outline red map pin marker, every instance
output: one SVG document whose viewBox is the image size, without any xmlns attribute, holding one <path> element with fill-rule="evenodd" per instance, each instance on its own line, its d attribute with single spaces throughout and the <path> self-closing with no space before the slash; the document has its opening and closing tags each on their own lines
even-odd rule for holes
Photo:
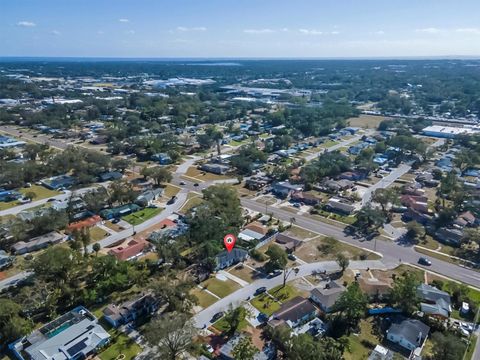
<svg viewBox="0 0 480 360">
<path fill-rule="evenodd" d="M 232 234 L 227 234 L 224 238 L 224 244 L 228 252 L 231 252 L 234 247 L 236 241 L 236 237 Z"/>
</svg>

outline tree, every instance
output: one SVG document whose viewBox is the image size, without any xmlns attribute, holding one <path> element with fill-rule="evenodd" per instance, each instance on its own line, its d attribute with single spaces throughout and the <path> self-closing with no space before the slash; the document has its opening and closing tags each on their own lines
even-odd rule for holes
<svg viewBox="0 0 480 360">
<path fill-rule="evenodd" d="M 372 195 L 372 201 L 378 203 L 381 207 L 385 215 L 386 213 L 386 207 L 390 204 L 394 204 L 394 205 L 399 203 L 399 193 L 397 188 L 380 188 L 375 191 Z"/>
<path fill-rule="evenodd" d="M 445 207 L 445 200 L 455 192 L 457 191 L 459 186 L 456 173 L 452 171 L 448 173 L 441 179 L 440 184 L 438 188 L 438 193 L 442 199 L 442 206 Z"/>
<path fill-rule="evenodd" d="M 336 258 L 336 261 L 339 266 L 340 266 L 342 273 L 348 268 L 349 264 L 349 260 L 343 253 L 339 253 Z"/>
<path fill-rule="evenodd" d="M 368 233 L 376 231 L 383 225 L 385 221 L 385 217 L 383 212 L 379 209 L 373 208 L 369 205 L 368 205 L 361 208 L 357 215 L 357 220 L 355 225 L 360 228 L 363 232 Z"/>
<path fill-rule="evenodd" d="M 258 353 L 258 349 L 253 345 L 250 337 L 246 336 L 241 338 L 240 338 L 239 342 L 234 346 L 232 353 L 234 357 L 235 360 L 253 360 L 256 353 L 257 354 Z"/>
<path fill-rule="evenodd" d="M 161 301 L 168 304 L 167 307 L 167 311 L 176 312 L 180 312 L 184 314 L 188 314 L 192 308 L 196 301 L 196 299 L 190 292 L 194 285 L 191 281 L 185 280 L 173 279 L 166 277 L 164 277 L 157 280 L 150 285 L 150 287 L 157 298 Z"/>
<path fill-rule="evenodd" d="M 173 360 L 177 360 L 181 354 L 188 350 L 193 338 L 196 334 L 196 330 L 185 314 L 173 312 L 172 313 L 168 313 L 151 321 L 146 327 L 144 334 L 147 341 L 152 347 L 158 347 L 158 353 L 150 354 L 151 358 L 161 360 L 166 359 Z"/>
<path fill-rule="evenodd" d="M 397 306 L 403 311 L 408 314 L 410 314 L 417 310 L 419 301 L 417 294 L 417 287 L 421 284 L 414 273 L 405 272 L 402 276 L 397 276 L 394 281 L 393 287 L 390 295 L 392 303 Z"/>
<path fill-rule="evenodd" d="M 273 244 L 269 246 L 269 247 L 265 254 L 269 257 L 269 261 L 264 265 L 268 273 L 275 270 L 284 270 L 288 262 L 288 258 L 286 253 L 280 246 Z"/>
<path fill-rule="evenodd" d="M 156 167 L 152 169 L 151 177 L 154 181 L 157 186 L 159 186 L 163 183 L 166 182 L 170 182 L 172 179 L 172 175 L 170 171 L 166 168 L 162 167 Z"/>
<path fill-rule="evenodd" d="M 333 307 L 333 312 L 340 312 L 347 324 L 353 327 L 357 326 L 360 319 L 364 317 L 367 307 L 368 300 L 366 295 L 362 291 L 358 283 L 354 282 L 347 287 L 346 291 L 342 293 L 335 303 Z"/>
<path fill-rule="evenodd" d="M 418 242 L 418 239 L 426 234 L 423 226 L 417 222 L 416 221 L 412 221 L 407 224 L 407 228 L 406 237 L 412 241 L 416 243 Z"/>
<path fill-rule="evenodd" d="M 29 333 L 33 327 L 31 322 L 21 317 L 22 307 L 15 302 L 9 299 L 1 298 L 0 301 L 0 349 L 2 349 L 1 343 L 5 345 Z"/>
<path fill-rule="evenodd" d="M 97 242 L 98 243 L 94 243 L 92 247 L 92 248 L 95 253 L 97 257 L 98 255 L 99 250 L 100 252 L 101 246 L 98 242 Z"/>
<path fill-rule="evenodd" d="M 465 343 L 459 340 L 459 338 L 452 334 L 448 333 L 444 334 L 440 332 L 435 332 L 432 336 L 432 340 L 434 344 L 433 349 L 433 359 L 438 360 L 453 360 L 462 359 L 466 349 Z"/>
<path fill-rule="evenodd" d="M 37 194 L 35 193 L 36 192 L 30 191 L 28 192 L 23 196 L 27 199 L 31 201 L 37 197 Z"/>
<path fill-rule="evenodd" d="M 238 307 L 236 308 L 231 308 L 225 313 L 224 317 L 224 321 L 227 326 L 228 326 L 228 330 L 226 332 L 228 336 L 232 336 L 238 329 L 240 325 L 245 319 L 248 314 L 248 311 L 243 307 Z"/>
</svg>

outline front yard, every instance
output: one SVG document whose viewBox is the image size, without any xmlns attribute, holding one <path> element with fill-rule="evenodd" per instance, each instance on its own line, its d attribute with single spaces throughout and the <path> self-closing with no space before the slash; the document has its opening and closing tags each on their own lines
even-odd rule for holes
<svg viewBox="0 0 480 360">
<path fill-rule="evenodd" d="M 101 360 L 114 360 L 118 359 L 127 360 L 133 360 L 141 351 L 140 346 L 127 336 L 123 334 L 117 334 L 112 336 L 110 344 L 105 350 L 101 352 L 98 356 Z"/>
<path fill-rule="evenodd" d="M 126 221 L 132 225 L 138 225 L 154 217 L 159 214 L 160 214 L 163 209 L 161 208 L 149 208 L 149 207 L 144 209 L 130 214 L 123 217 L 121 218 Z"/>
<path fill-rule="evenodd" d="M 190 294 L 195 296 L 196 297 L 198 301 L 198 305 L 199 305 L 204 308 L 206 308 L 215 303 L 215 302 L 219 300 L 204 290 L 202 290 L 197 287 L 190 291 Z"/>
<path fill-rule="evenodd" d="M 205 288 L 214 294 L 221 298 L 225 297 L 230 294 L 239 289 L 240 285 L 229 279 L 224 280 L 220 280 L 216 278 L 212 277 L 201 284 L 202 287 Z"/>
</svg>

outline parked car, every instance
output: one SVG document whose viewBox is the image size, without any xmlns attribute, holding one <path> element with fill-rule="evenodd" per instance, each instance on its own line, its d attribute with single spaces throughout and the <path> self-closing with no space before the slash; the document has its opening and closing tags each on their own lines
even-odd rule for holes
<svg viewBox="0 0 480 360">
<path fill-rule="evenodd" d="M 294 261 L 298 260 L 297 259 L 297 258 L 294 254 L 290 254 L 287 256 L 289 260 Z"/>
<path fill-rule="evenodd" d="M 200 185 L 198 183 L 194 183 L 194 186 L 197 187 Z"/>
<path fill-rule="evenodd" d="M 275 270 L 275 271 L 268 274 L 268 278 L 273 278 L 280 275 L 282 272 L 279 270 Z"/>
<path fill-rule="evenodd" d="M 267 288 L 266 290 L 266 287 L 261 287 L 257 288 L 254 294 L 256 296 L 266 292 Z"/>
<path fill-rule="evenodd" d="M 177 199 L 177 198 L 176 196 L 172 196 L 170 200 L 168 200 L 167 205 L 169 205 L 174 204 Z"/>
<path fill-rule="evenodd" d="M 419 264 L 427 266 L 431 266 L 432 264 L 430 260 L 428 258 L 424 257 L 420 257 L 418 261 Z"/>
<path fill-rule="evenodd" d="M 187 184 L 183 181 L 182 180 L 179 184 L 182 186 L 186 185 Z"/>
<path fill-rule="evenodd" d="M 215 351 L 214 350 L 213 348 L 210 344 L 206 344 L 205 347 L 206 351 L 211 354 Z"/>
<path fill-rule="evenodd" d="M 120 222 L 120 219 L 118 218 L 113 219 L 111 222 L 113 223 L 111 224 L 116 224 Z"/>
<path fill-rule="evenodd" d="M 217 321 L 223 317 L 224 316 L 224 312 L 222 312 L 224 311 L 216 313 L 212 318 L 211 321 L 213 323 Z"/>
</svg>

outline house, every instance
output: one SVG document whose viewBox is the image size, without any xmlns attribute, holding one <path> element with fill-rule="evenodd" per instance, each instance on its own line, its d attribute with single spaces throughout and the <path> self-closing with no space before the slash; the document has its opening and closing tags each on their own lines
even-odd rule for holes
<svg viewBox="0 0 480 360">
<path fill-rule="evenodd" d="M 9 348 L 17 360 L 71 360 L 84 359 L 96 353 L 98 349 L 108 344 L 110 337 L 108 333 L 98 322 L 97 318 L 84 307 L 80 306 L 68 312 L 56 319 L 9 345 Z"/>
<path fill-rule="evenodd" d="M 376 345 L 376 346 L 370 355 L 368 359 L 369 360 L 393 360 L 394 358 L 394 353 L 390 350 L 380 345 Z"/>
<path fill-rule="evenodd" d="M 271 319 L 268 324 L 273 327 L 276 327 L 285 324 L 291 328 L 295 328 L 311 320 L 316 317 L 317 313 L 317 309 L 310 300 L 299 296 L 298 296 L 282 304 L 279 310 L 272 315 Z"/>
<path fill-rule="evenodd" d="M 101 217 L 97 215 L 88 218 L 81 221 L 75 222 L 68 225 L 66 231 L 69 233 L 76 230 L 81 230 L 81 229 L 94 227 L 94 226 L 102 221 Z"/>
<path fill-rule="evenodd" d="M 471 227 L 475 225 L 477 221 L 476 217 L 470 211 L 466 211 L 466 212 L 461 213 L 455 221 L 454 224 L 455 224 L 461 227 L 465 227 L 467 226 Z"/>
<path fill-rule="evenodd" d="M 101 173 L 98 177 L 100 182 L 103 182 L 117 180 L 121 179 L 123 177 L 122 173 L 121 173 L 117 171 L 109 171 L 111 172 L 107 172 Z"/>
<path fill-rule="evenodd" d="M 342 199 L 337 197 L 334 197 L 330 199 L 326 205 L 327 210 L 343 214 L 348 215 L 352 214 L 355 210 L 355 206 L 351 204 L 347 203 Z"/>
<path fill-rule="evenodd" d="M 422 213 L 429 213 L 428 200 L 429 199 L 425 196 L 403 195 L 401 195 L 400 200 L 401 204 L 406 207 Z"/>
<path fill-rule="evenodd" d="M 233 350 L 238 343 L 239 343 L 241 339 L 249 335 L 243 334 L 237 334 L 231 338 L 220 348 L 219 353 L 219 358 L 222 360 L 235 360 L 235 356 L 233 354 Z M 253 360 L 273 360 L 275 353 L 271 347 L 266 346 L 263 351 L 258 350 L 258 352 L 253 356 Z"/>
<path fill-rule="evenodd" d="M 57 232 L 51 232 L 44 235 L 33 238 L 26 241 L 20 241 L 14 244 L 11 249 L 14 254 L 20 255 L 39 250 L 47 247 L 51 245 L 57 244 L 62 242 L 65 240 L 65 236 Z"/>
<path fill-rule="evenodd" d="M 153 161 L 157 161 L 160 165 L 167 165 L 172 163 L 172 159 L 171 158 L 168 154 L 164 153 L 159 153 L 151 156 L 151 158 Z"/>
<path fill-rule="evenodd" d="M 114 327 L 116 328 L 120 326 L 134 321 L 140 317 L 149 315 L 155 312 L 158 308 L 158 301 L 149 293 L 143 294 L 138 298 L 123 303 L 119 305 L 109 304 L 103 311 L 104 319 Z"/>
<path fill-rule="evenodd" d="M 256 191 L 263 189 L 266 185 L 267 185 L 272 181 L 267 177 L 263 177 L 257 176 L 255 177 L 251 177 L 247 179 L 245 183 L 245 187 L 251 190 Z"/>
<path fill-rule="evenodd" d="M 249 241 L 255 240 L 259 240 L 263 239 L 266 235 L 268 231 L 268 228 L 258 223 L 255 222 L 248 225 L 238 234 L 238 238 L 248 242 Z"/>
<path fill-rule="evenodd" d="M 392 288 L 391 281 L 385 281 L 367 276 L 368 277 L 360 277 L 358 280 L 359 286 L 363 293 L 372 298 L 376 298 L 380 299 L 384 298 L 389 295 Z"/>
<path fill-rule="evenodd" d="M 248 251 L 237 247 L 238 248 L 234 248 L 229 252 L 225 250 L 218 254 L 215 258 L 216 264 L 217 264 L 216 269 L 217 270 L 223 269 L 233 265 L 237 263 L 245 261 L 248 257 Z"/>
<path fill-rule="evenodd" d="M 133 239 L 128 241 L 126 245 L 121 245 L 116 247 L 109 250 L 108 254 L 113 256 L 122 261 L 134 259 L 145 252 L 145 250 L 149 248 L 150 244 L 146 240 L 142 239 Z"/>
<path fill-rule="evenodd" d="M 210 163 L 206 163 L 201 166 L 200 169 L 204 171 L 219 175 L 223 175 L 227 173 L 230 169 L 231 168 L 227 165 Z"/>
<path fill-rule="evenodd" d="M 102 145 L 107 144 L 108 140 L 108 137 L 106 136 L 101 135 L 99 136 L 98 136 L 89 141 L 92 145 Z"/>
<path fill-rule="evenodd" d="M 140 210 L 140 206 L 136 204 L 127 204 L 129 205 L 125 205 L 109 209 L 102 210 L 100 213 L 100 216 L 105 219 L 108 220 L 121 217 L 137 211 Z"/>
<path fill-rule="evenodd" d="M 420 305 L 421 307 L 421 311 L 428 315 L 445 318 L 449 317 L 452 311 L 451 304 L 451 297 L 447 292 L 440 290 L 433 286 L 421 283 L 417 288 L 417 294 L 418 298 L 422 301 Z"/>
<path fill-rule="evenodd" d="M 423 346 L 424 342 L 428 336 L 430 329 L 431 328 L 419 320 L 413 319 L 407 319 L 399 323 L 394 323 L 387 331 L 387 339 L 392 342 L 397 344 L 407 350 L 412 351 Z"/>
<path fill-rule="evenodd" d="M 453 228 L 448 228 L 442 227 L 435 232 L 435 235 L 437 239 L 443 242 L 457 246 L 458 246 L 462 243 L 464 238 L 464 234 L 462 230 Z"/>
<path fill-rule="evenodd" d="M 156 189 L 146 190 L 146 191 L 142 193 L 136 198 L 135 203 L 136 204 L 142 207 L 146 207 L 152 205 L 154 201 L 158 200 L 163 194 L 164 190 L 161 188 L 154 188 Z"/>
<path fill-rule="evenodd" d="M 314 288 L 310 292 L 310 299 L 314 302 L 326 313 L 330 312 L 336 302 L 340 297 L 342 293 L 346 291 L 346 288 L 334 281 L 330 281 L 323 286 Z"/>
<path fill-rule="evenodd" d="M 314 206 L 320 203 L 321 203 L 321 199 L 310 193 L 301 191 L 300 192 L 296 192 L 292 193 L 291 198 L 294 201 L 301 202 L 308 205 Z"/>
<path fill-rule="evenodd" d="M 0 250 L 0 270 L 4 269 L 8 267 L 13 264 L 14 259 L 13 257 L 8 255 L 4 250 Z"/>
<path fill-rule="evenodd" d="M 292 193 L 295 192 L 299 192 L 303 190 L 303 185 L 296 185 L 292 184 L 288 181 L 283 181 L 281 182 L 277 182 L 272 185 L 272 192 L 276 195 L 284 198 L 288 196 Z"/>
<path fill-rule="evenodd" d="M 58 175 L 60 176 L 49 177 L 51 178 L 41 180 L 40 183 L 44 186 L 51 190 L 58 190 L 62 188 L 68 188 L 72 186 L 76 183 L 76 179 L 73 177 L 69 175 Z"/>
<path fill-rule="evenodd" d="M 430 173 L 422 173 L 417 176 L 415 180 L 420 183 L 424 184 L 425 186 L 432 187 L 436 187 L 439 183 L 439 181 L 434 179 L 432 174 Z"/>
<path fill-rule="evenodd" d="M 321 191 L 338 192 L 346 190 L 351 188 L 354 186 L 353 182 L 345 179 L 337 180 L 333 180 L 329 179 L 329 180 L 324 181 L 318 189 Z"/>
<path fill-rule="evenodd" d="M 2 190 L 4 191 L 0 191 L 0 202 L 8 202 L 15 201 L 21 198 L 22 198 L 23 195 L 20 193 L 16 191 L 8 190 Z"/>
<path fill-rule="evenodd" d="M 415 221 L 421 224 L 425 225 L 431 222 L 433 218 L 431 215 L 420 212 L 410 208 L 402 215 L 402 220 L 407 222 L 410 221 Z"/>
<path fill-rule="evenodd" d="M 2 135 L 0 135 L 0 149 L 4 149 L 8 148 L 19 147 L 26 145 L 26 142 L 17 140 L 12 138 L 7 137 Z"/>
<path fill-rule="evenodd" d="M 290 251 L 294 251 L 304 243 L 300 240 L 292 236 L 281 233 L 277 233 L 275 237 L 275 242 L 284 246 L 286 250 Z"/>
</svg>

